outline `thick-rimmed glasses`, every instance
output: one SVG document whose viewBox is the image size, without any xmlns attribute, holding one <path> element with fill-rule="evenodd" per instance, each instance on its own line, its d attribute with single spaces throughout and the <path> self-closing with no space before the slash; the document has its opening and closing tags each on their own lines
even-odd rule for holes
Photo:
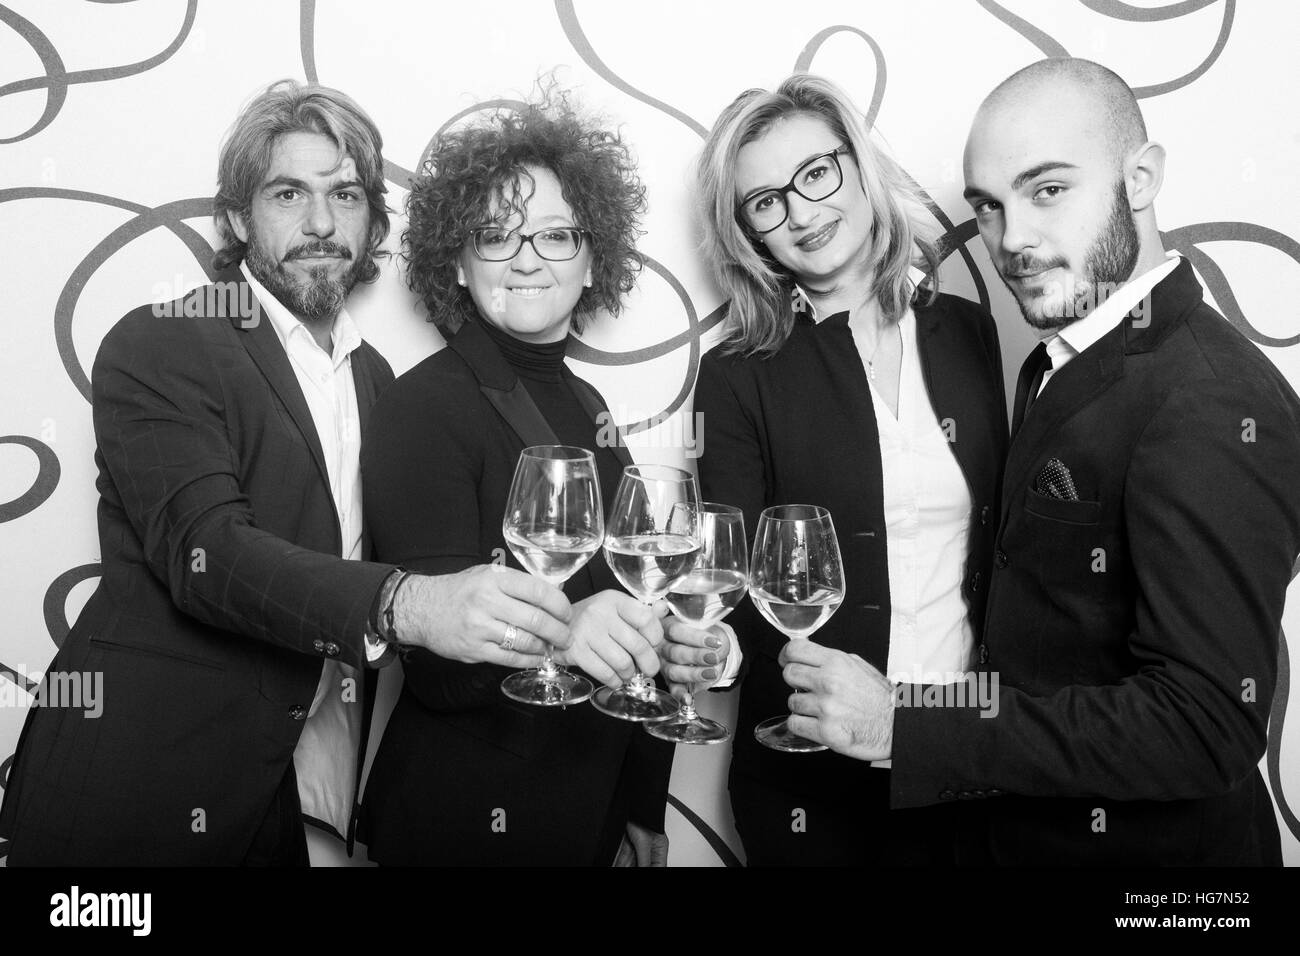
<svg viewBox="0 0 1300 956">
<path fill-rule="evenodd" d="M 477 257 L 485 261 L 506 261 L 515 257 L 525 242 L 529 243 L 540 258 L 550 261 L 565 261 L 573 259 L 581 249 L 585 230 L 574 227 L 555 227 L 538 231 L 531 234 L 523 234 L 517 230 L 508 230 L 501 227 L 490 226 L 471 229 L 472 247 Z"/>
<path fill-rule="evenodd" d="M 839 190 L 843 183 L 843 174 L 838 155 L 850 152 L 850 147 L 843 145 L 834 150 L 812 158 L 799 167 L 788 184 L 783 187 L 763 190 L 748 197 L 740 204 L 737 215 L 742 223 L 758 234 L 765 234 L 779 227 L 787 220 L 789 213 L 786 195 L 791 191 L 812 202 L 823 201 Z"/>
</svg>

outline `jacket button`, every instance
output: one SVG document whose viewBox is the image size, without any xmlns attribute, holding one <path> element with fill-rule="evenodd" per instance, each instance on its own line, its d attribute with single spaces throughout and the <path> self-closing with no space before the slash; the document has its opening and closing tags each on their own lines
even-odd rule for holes
<svg viewBox="0 0 1300 956">
<path fill-rule="evenodd" d="M 982 578 L 982 573 L 979 571 L 975 571 L 970 578 L 969 586 L 970 592 L 978 592 Z"/>
<path fill-rule="evenodd" d="M 324 648 L 324 653 L 331 657 L 336 657 L 340 652 L 340 648 L 338 644 L 333 642 L 328 642 Z"/>
<path fill-rule="evenodd" d="M 306 707 L 300 704 L 295 704 L 290 707 L 288 713 L 290 718 L 294 720 L 305 720 L 308 711 Z"/>
<path fill-rule="evenodd" d="M 988 651 L 986 643 L 981 642 L 978 649 L 979 659 L 979 663 L 982 665 L 986 664 L 988 660 Z"/>
<path fill-rule="evenodd" d="M 939 798 L 943 800 L 953 800 L 957 795 L 951 789 L 945 789 L 939 793 Z"/>
<path fill-rule="evenodd" d="M 986 791 L 987 796 L 994 797 L 1002 795 L 1003 791 L 999 789 L 993 788 Z"/>
<path fill-rule="evenodd" d="M 980 509 L 980 524 L 985 525 L 988 523 L 990 507 L 986 505 Z"/>
<path fill-rule="evenodd" d="M 994 562 L 996 567 L 1000 569 L 1006 568 L 1009 562 L 1007 554 L 1004 551 L 1000 550 L 995 551 Z"/>
<path fill-rule="evenodd" d="M 324 652 L 325 646 L 325 641 L 318 639 L 313 642 L 314 649 L 318 652 Z"/>
</svg>

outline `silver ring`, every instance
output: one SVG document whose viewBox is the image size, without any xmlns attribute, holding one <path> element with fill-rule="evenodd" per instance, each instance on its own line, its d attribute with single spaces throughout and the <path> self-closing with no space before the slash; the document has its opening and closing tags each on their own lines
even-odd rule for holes
<svg viewBox="0 0 1300 956">
<path fill-rule="evenodd" d="M 509 651 L 513 649 L 515 641 L 518 635 L 518 628 L 513 624 L 507 624 L 504 636 L 501 642 L 502 649 Z"/>
</svg>

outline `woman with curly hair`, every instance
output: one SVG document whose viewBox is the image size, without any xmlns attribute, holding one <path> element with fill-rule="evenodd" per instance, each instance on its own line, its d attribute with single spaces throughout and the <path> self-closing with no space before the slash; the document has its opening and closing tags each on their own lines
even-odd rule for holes
<svg viewBox="0 0 1300 956">
<path fill-rule="evenodd" d="M 799 734 L 818 734 L 816 694 L 791 695 L 792 686 L 815 690 L 836 683 L 855 653 L 897 682 L 954 683 L 982 659 L 981 629 L 996 526 L 998 484 L 1008 438 L 999 341 L 993 319 L 980 305 L 935 291 L 935 231 L 917 189 L 898 165 L 874 145 L 860 113 L 842 90 L 820 76 L 795 73 L 774 90 L 751 89 L 737 97 L 715 122 L 699 163 L 706 254 L 729 307 L 727 341 L 702 361 L 694 405 L 706 428 L 700 478 L 704 497 L 742 507 L 751 536 L 763 508 L 801 501 L 830 509 L 841 548 L 846 589 L 843 604 L 810 641 L 788 641 L 746 604 L 730 617 L 746 661 L 728 786 L 736 822 L 750 865 L 938 864 L 954 862 L 953 806 L 890 811 L 891 769 L 838 756 Z M 788 710 L 790 734 L 760 743 L 748 730 Z"/>
<path fill-rule="evenodd" d="M 627 450 L 597 441 L 603 399 L 564 364 L 566 338 L 599 310 L 617 315 L 642 263 L 634 247 L 645 197 L 628 150 L 617 135 L 590 125 L 561 94 L 447 133 L 432 146 L 408 199 L 406 243 L 410 282 L 449 345 L 399 378 L 373 409 L 362 459 L 366 520 L 378 554 L 404 568 L 439 573 L 504 559 L 513 563 L 502 535 L 502 517 L 516 462 L 525 446 L 557 443 L 594 449 L 603 499 L 612 502 Z M 610 719 L 591 707 L 541 708 L 515 703 L 500 692 L 507 667 L 454 662 L 414 650 L 404 658 L 405 683 L 369 777 L 361 825 L 371 858 L 381 864 L 662 865 L 668 852 L 663 820 L 673 749 L 625 721 Z M 569 579 L 564 589 L 573 606 L 570 645 L 555 658 L 613 687 L 640 670 L 656 674 L 663 632 L 658 616 L 621 590 L 599 554 Z"/>
</svg>

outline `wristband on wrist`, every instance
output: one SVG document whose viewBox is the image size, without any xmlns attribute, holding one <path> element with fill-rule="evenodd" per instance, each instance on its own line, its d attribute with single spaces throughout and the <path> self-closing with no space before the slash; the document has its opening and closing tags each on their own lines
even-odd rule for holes
<svg viewBox="0 0 1300 956">
<path fill-rule="evenodd" d="M 412 572 L 398 567 L 400 573 L 394 585 L 389 593 L 388 598 L 380 615 L 379 628 L 379 636 L 389 644 L 395 644 L 399 641 L 395 630 L 394 615 L 394 607 L 397 595 L 403 583 L 411 576 Z"/>
</svg>

